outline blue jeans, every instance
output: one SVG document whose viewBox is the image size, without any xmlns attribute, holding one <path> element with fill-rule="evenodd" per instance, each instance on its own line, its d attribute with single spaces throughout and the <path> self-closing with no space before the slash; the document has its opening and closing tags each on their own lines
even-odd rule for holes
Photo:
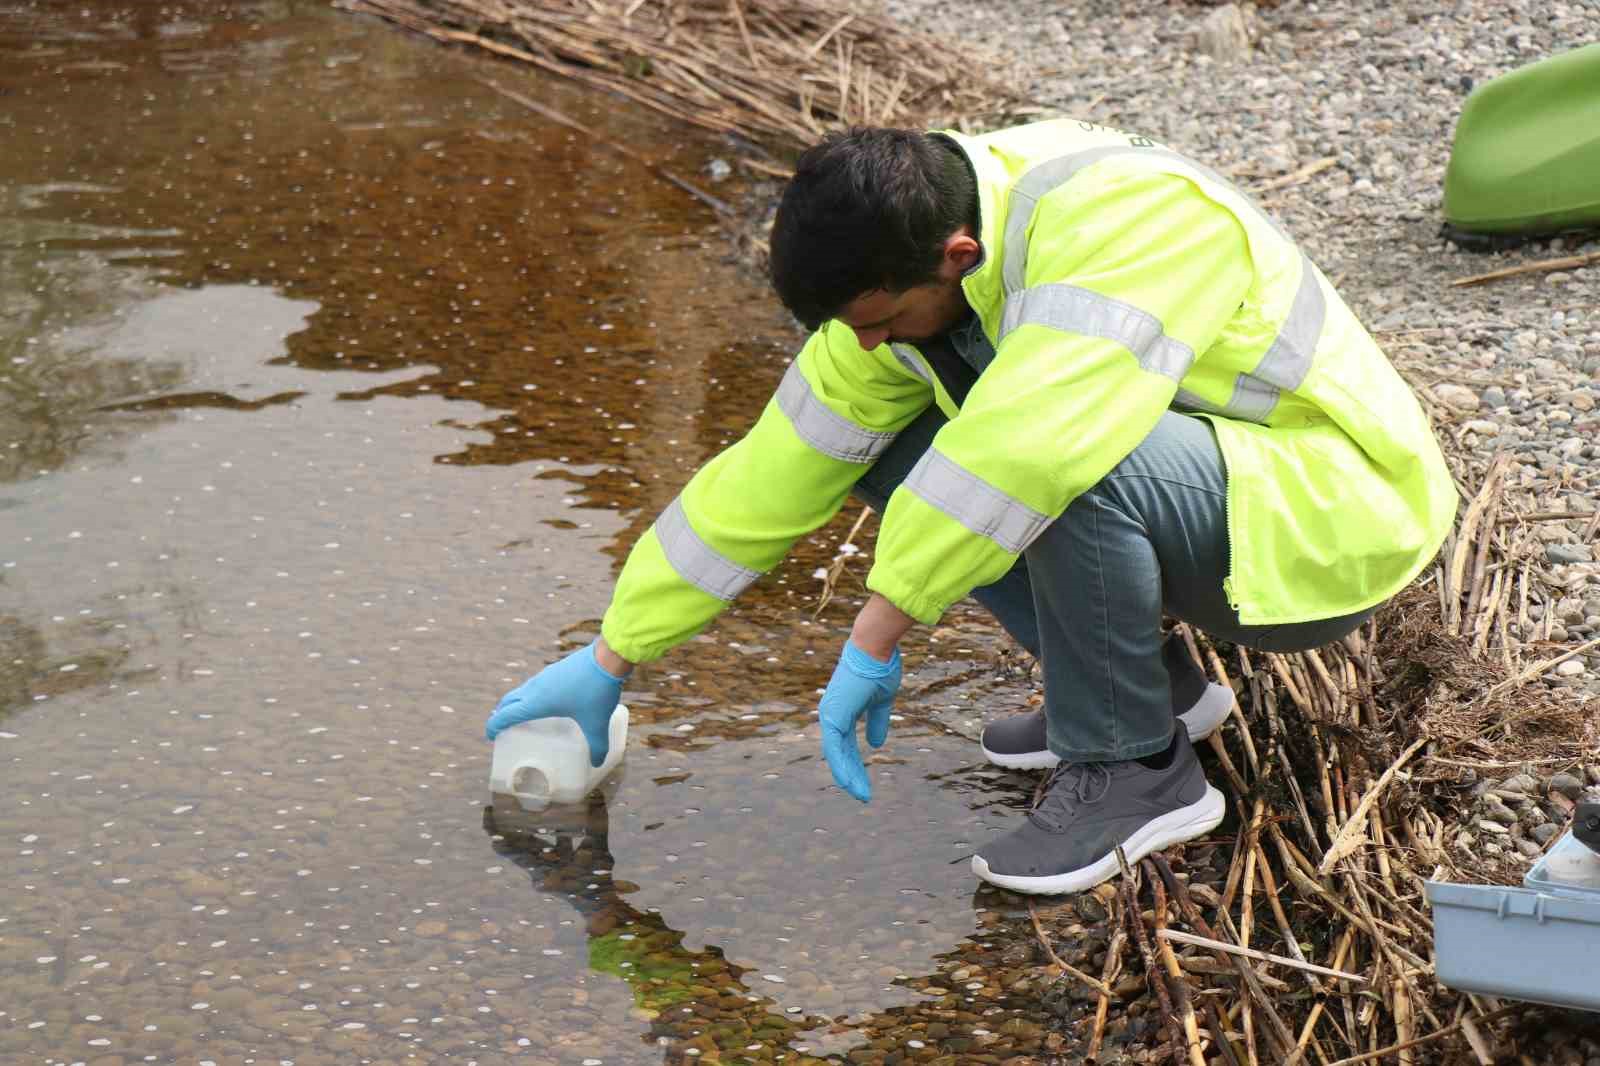
<svg viewBox="0 0 1600 1066">
<path fill-rule="evenodd" d="M 1176 722 L 1169 679 L 1162 655 L 1164 612 L 1223 640 L 1262 650 L 1285 652 L 1314 648 L 1350 633 L 1372 615 L 1372 609 L 1335 619 L 1271 626 L 1244 626 L 1222 590 L 1229 566 L 1225 463 L 1210 425 L 1202 419 L 1167 411 L 1143 443 L 1044 530 L 1003 578 L 972 593 L 1014 638 L 1042 662 L 1048 747 L 1066 762 L 1121 761 L 1159 752 L 1171 742 Z M 890 494 L 902 482 L 946 419 L 932 408 L 906 429 L 857 483 L 853 495 L 882 513 Z"/>
</svg>

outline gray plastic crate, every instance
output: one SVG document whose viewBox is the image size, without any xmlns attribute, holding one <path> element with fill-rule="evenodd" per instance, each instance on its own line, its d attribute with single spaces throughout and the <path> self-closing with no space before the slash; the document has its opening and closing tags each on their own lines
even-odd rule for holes
<svg viewBox="0 0 1600 1066">
<path fill-rule="evenodd" d="M 1523 888 L 1482 885 L 1427 882 L 1424 889 L 1433 908 L 1436 976 L 1441 983 L 1454 989 L 1600 1012 L 1600 982 L 1595 975 L 1596 958 L 1600 958 L 1600 885 L 1590 887 L 1551 880 L 1546 873 L 1547 856 L 1526 875 Z M 1569 836 L 1558 843 L 1558 848 L 1583 846 Z"/>
</svg>

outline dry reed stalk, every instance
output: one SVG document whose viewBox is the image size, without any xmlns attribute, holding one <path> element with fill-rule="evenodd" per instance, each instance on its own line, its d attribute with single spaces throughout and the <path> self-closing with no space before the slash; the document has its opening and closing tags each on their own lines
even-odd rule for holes
<svg viewBox="0 0 1600 1066">
<path fill-rule="evenodd" d="M 1239 945 L 1244 948 L 1249 948 L 1254 915 L 1254 900 L 1256 877 L 1256 864 L 1259 848 L 1251 847 L 1245 857 L 1245 863 L 1242 879 L 1242 898 L 1239 924 Z M 1259 832 L 1260 818 L 1264 809 L 1258 806 L 1248 831 L 1248 836 L 1253 839 Z"/>
<path fill-rule="evenodd" d="M 1419 971 L 1430 971 L 1428 964 L 1391 940 L 1383 922 L 1375 917 L 1368 895 L 1359 876 L 1347 876 L 1345 883 L 1348 893 L 1373 928 L 1375 945 L 1379 953 L 1387 958 L 1395 978 L 1394 991 L 1391 1001 L 1391 1016 L 1399 1026 L 1402 1010 L 1408 1022 L 1413 1008 L 1418 1009 L 1438 1028 L 1439 1023 L 1426 1002 L 1422 1002 L 1411 982 L 1410 969 L 1403 963 L 1408 963 Z M 1404 996 L 1404 1007 L 1394 1000 Z M 1409 936 L 1409 931 L 1399 930 L 1401 936 Z M 1345 861 L 1347 869 L 1351 860 Z"/>
<path fill-rule="evenodd" d="M 1223 739 L 1219 733 L 1213 733 L 1207 742 L 1213 754 L 1217 758 L 1237 796 L 1247 794 L 1250 790 L 1243 777 L 1228 753 Z"/>
<path fill-rule="evenodd" d="M 1268 835 L 1280 855 L 1283 871 L 1297 890 L 1302 894 L 1302 900 L 1317 900 L 1338 918 L 1355 926 L 1370 937 L 1374 937 L 1374 923 L 1354 911 L 1328 889 L 1311 876 L 1309 863 L 1304 860 L 1276 827 L 1272 825 Z M 1394 928 L 1393 932 L 1406 933 L 1403 929 Z"/>
<path fill-rule="evenodd" d="M 1231 1042 L 1227 1037 L 1227 1030 L 1226 1018 L 1219 1008 L 1215 998 L 1207 997 L 1204 1002 L 1208 1017 L 1208 1024 L 1215 1036 L 1214 1045 L 1220 1047 L 1230 1066 L 1243 1066 Z"/>
<path fill-rule="evenodd" d="M 1593 263 L 1600 262 L 1600 252 L 1595 252 L 1528 263 L 1455 280 L 1451 284 L 1458 287 L 1479 284 L 1484 282 L 1533 273 L 1545 273 L 1554 271 L 1579 269 Z"/>
<path fill-rule="evenodd" d="M 752 70 L 758 71 L 763 69 L 763 64 L 755 49 L 747 24 L 743 16 L 741 0 L 729 0 L 730 13 L 737 25 L 740 36 L 745 46 L 746 54 L 749 59 Z M 645 0 L 633 0 L 628 11 L 630 15 Z"/>
<path fill-rule="evenodd" d="M 1293 1036 L 1270 1000 L 1251 966 L 1244 960 L 1229 952 L 1216 951 L 1218 960 L 1234 967 L 1249 995 L 1269 1020 L 1272 1034 L 1280 1052 L 1288 1054 L 1294 1046 Z M 1216 943 L 1218 939 L 1198 909 L 1184 884 L 1177 880 L 1164 856 L 1159 853 L 1151 856 L 1158 874 L 1171 896 L 1177 900 L 1185 919 L 1205 937 Z M 1228 914 L 1224 910 L 1220 916 L 1227 920 Z"/>
<path fill-rule="evenodd" d="M 1240 703 L 1236 700 L 1233 709 L 1233 714 L 1252 774 L 1259 778 L 1261 773 L 1260 762 L 1248 722 L 1245 718 Z M 1220 682 L 1231 687 L 1223 662 L 1212 646 L 1208 643 L 1208 655 L 1214 671 Z M 1254 670 L 1242 647 L 1239 651 L 1241 667 L 1241 676 L 1252 687 L 1255 683 Z"/>
<path fill-rule="evenodd" d="M 1414 1037 L 1410 996 L 1402 980 L 1397 977 L 1394 982 L 1392 993 L 1393 1013 L 1396 1034 L 1400 1043 L 1398 1050 L 1398 1061 L 1401 1066 L 1414 1066 L 1415 1054 L 1411 1042 Z"/>
<path fill-rule="evenodd" d="M 1340 762 L 1337 744 L 1325 755 L 1318 741 L 1315 753 L 1318 776 L 1323 798 L 1323 828 L 1330 845 L 1340 825 L 1344 824 L 1350 817 L 1348 784 L 1346 780 L 1346 767 Z M 1313 728 L 1312 733 L 1314 740 L 1318 740 L 1318 732 Z"/>
<path fill-rule="evenodd" d="M 1463 1035 L 1481 1066 L 1493 1066 L 1495 1057 L 1471 1016 L 1466 1011 L 1471 999 L 1463 999 L 1458 1010 L 1458 1021 Z"/>
<path fill-rule="evenodd" d="M 1035 905 L 1030 897 L 1028 907 L 1030 918 L 1038 939 L 1052 963 L 1064 974 L 1072 977 L 1096 991 L 1101 997 L 1109 997 L 1112 991 L 1105 983 L 1079 970 L 1061 959 L 1054 949 L 1040 922 Z"/>
<path fill-rule="evenodd" d="M 1156 953 L 1140 908 L 1132 870 L 1120 845 L 1115 850 L 1123 876 L 1117 881 L 1117 891 L 1123 902 L 1122 913 L 1130 941 L 1135 945 L 1144 967 L 1146 981 L 1157 997 L 1163 1022 L 1175 1057 L 1183 1058 L 1183 1035 L 1163 971 L 1156 964 Z"/>
<path fill-rule="evenodd" d="M 1328 1064 L 1328 1066 L 1356 1066 L 1356 1064 L 1374 1061 L 1396 1053 L 1406 1048 L 1416 1048 L 1440 1039 L 1468 1026 L 1471 1022 L 1470 1017 L 1462 1016 L 1458 1020 L 1422 1036 L 1384 1047 L 1375 1047 L 1367 1052 L 1344 1058 Z M 1515 1006 L 1501 1008 L 1483 1015 L 1477 1020 L 1481 1022 L 1497 1021 L 1525 1008 Z M 1481 1050 L 1474 1046 L 1475 1053 L 1484 1066 L 1491 1066 L 1495 1059 L 1492 1053 L 1485 1047 Z"/>
<path fill-rule="evenodd" d="M 1279 898 L 1278 888 L 1270 864 L 1264 861 L 1259 866 L 1264 892 L 1286 946 L 1292 957 L 1302 963 L 1309 963 L 1304 954 L 1286 913 Z M 1319 987 L 1314 978 L 1308 976 L 1304 979 L 1315 990 Z"/>
<path fill-rule="evenodd" d="M 1318 1022 L 1326 1007 L 1326 997 L 1319 996 L 1303 1026 L 1295 1050 L 1295 1055 L 1302 1055 L 1312 1039 Z M 1330 969 L 1338 970 L 1343 964 L 1345 955 L 1354 937 L 1354 929 L 1347 927 L 1344 932 L 1330 962 Z M 1347 1008 L 1349 1003 L 1347 990 L 1341 989 Z"/>
<path fill-rule="evenodd" d="M 1154 903 L 1154 915 L 1156 944 L 1171 987 L 1183 1029 L 1184 1039 L 1191 1066 L 1207 1066 L 1198 1031 L 1198 1026 L 1188 982 L 1171 946 L 1172 937 L 1167 935 L 1168 901 L 1164 886 L 1152 861 L 1146 857 L 1141 863 L 1148 870 Z"/>
<path fill-rule="evenodd" d="M 1344 824 L 1335 835 L 1316 872 L 1321 876 L 1327 876 L 1339 860 L 1351 854 L 1367 841 L 1363 833 L 1363 825 L 1369 812 L 1384 789 L 1409 759 L 1431 739 L 1425 736 L 1420 737 L 1407 747 L 1368 790 Z"/>
<path fill-rule="evenodd" d="M 1538 512 L 1519 512 L 1501 515 L 1497 521 L 1502 525 L 1516 525 L 1528 523 L 1539 523 L 1557 521 L 1567 521 L 1588 520 L 1592 522 L 1598 512 L 1540 511 Z M 1586 538 L 1580 535 L 1579 542 L 1583 542 Z"/>
<path fill-rule="evenodd" d="M 1335 970 L 1285 956 L 1279 955 L 1175 930 L 1163 929 L 1159 935 L 1176 942 L 1233 954 L 1263 962 L 1269 962 L 1290 967 L 1301 971 L 1364 984 L 1368 983 L 1366 978 L 1357 974 Z"/>
<path fill-rule="evenodd" d="M 1589 521 L 1579 538 L 1579 543 L 1588 543 L 1594 541 L 1600 532 L 1600 509 L 1597 509 L 1590 517 Z"/>
<path fill-rule="evenodd" d="M 1111 995 L 1110 986 L 1120 973 L 1121 965 L 1121 952 L 1125 934 L 1119 915 L 1113 918 L 1113 930 L 1106 951 L 1106 959 L 1102 969 L 1101 984 L 1104 990 L 1098 996 L 1090 1041 L 1087 1049 L 1086 1060 L 1095 1062 L 1104 1033 Z"/>
<path fill-rule="evenodd" d="M 835 557 L 831 562 L 825 574 L 823 592 L 812 615 L 813 620 L 818 617 L 834 596 L 837 582 L 852 554 L 844 549 L 852 546 L 855 537 L 873 511 L 870 507 L 864 507 L 851 528 Z"/>
<path fill-rule="evenodd" d="M 1249 948 L 1250 928 L 1253 916 L 1253 902 L 1260 824 L 1264 811 L 1264 805 L 1258 796 L 1257 805 L 1243 839 L 1249 845 L 1245 850 L 1244 865 L 1240 881 L 1243 891 L 1239 924 L 1239 944 L 1245 948 Z M 1251 1002 L 1245 998 L 1240 1005 L 1240 1021 L 1249 1055 L 1253 1061 L 1256 1057 L 1255 1020 Z M 1225 900 L 1223 908 L 1225 914 L 1228 908 Z"/>
<path fill-rule="evenodd" d="M 1489 640 L 1497 631 L 1497 620 L 1503 624 L 1504 593 L 1509 590 L 1509 582 L 1505 581 L 1503 572 L 1496 572 L 1493 577 L 1485 604 L 1475 619 L 1469 632 L 1473 634 L 1472 653 L 1480 658 L 1488 649 Z"/>
<path fill-rule="evenodd" d="M 1384 819 L 1382 805 L 1374 804 L 1368 811 L 1371 826 L 1373 851 L 1380 877 L 1384 883 L 1386 890 L 1382 898 L 1398 912 L 1406 912 L 1409 920 L 1410 915 L 1402 898 L 1401 891 L 1395 880 L 1396 865 L 1403 870 L 1409 870 L 1404 863 L 1392 860 L 1390 855 L 1391 841 Z"/>
<path fill-rule="evenodd" d="M 1282 188 L 1301 183 L 1338 163 L 1338 156 L 1327 156 L 1305 165 L 1289 173 L 1268 181 L 1259 186 L 1254 187 L 1253 191 L 1259 195 Z"/>
<path fill-rule="evenodd" d="M 1264 806 L 1264 798 L 1257 796 L 1256 801 L 1256 812 L 1244 820 L 1243 831 L 1236 835 L 1234 850 L 1217 907 L 1219 922 L 1222 915 L 1229 913 L 1234 899 L 1241 885 L 1248 854 L 1255 841 L 1254 833 L 1259 821 L 1259 815 Z M 1243 800 L 1236 797 L 1236 805 L 1243 814 Z"/>
<path fill-rule="evenodd" d="M 1487 700 L 1503 691 L 1533 679 L 1559 664 L 1600 646 L 1600 638 L 1595 638 L 1561 654 L 1542 661 L 1528 668 L 1518 675 L 1497 684 L 1486 693 L 1484 699 Z"/>
<path fill-rule="evenodd" d="M 1336 707 L 1344 702 L 1347 694 L 1339 683 L 1333 677 L 1315 648 L 1301 653 L 1304 660 L 1310 664 L 1316 677 L 1324 686 L 1326 695 L 1331 702 L 1331 706 Z"/>
<path fill-rule="evenodd" d="M 1502 477 L 1509 462 L 1504 455 L 1497 455 L 1491 464 L 1490 473 L 1480 494 L 1489 496 L 1481 517 L 1482 536 L 1478 537 L 1472 563 L 1472 574 L 1464 614 L 1466 619 L 1475 619 L 1491 547 L 1494 541 L 1495 527 L 1504 497 L 1500 491 Z M 1466 635 L 1472 635 L 1470 629 Z"/>
<path fill-rule="evenodd" d="M 1236 979 L 1236 973 L 1232 968 L 1219 964 L 1212 958 L 1197 955 L 1183 956 L 1182 963 L 1187 973 Z M 1257 976 L 1264 988 L 1274 992 L 1287 993 L 1293 991 L 1293 985 L 1289 982 L 1265 973 L 1258 973 Z"/>
<path fill-rule="evenodd" d="M 1472 499 L 1460 523 L 1448 569 L 1449 581 L 1446 591 L 1454 590 L 1456 594 L 1450 597 L 1445 617 L 1446 632 L 1453 636 L 1459 634 L 1462 614 L 1460 591 L 1464 585 L 1469 552 L 1473 546 L 1474 536 L 1488 509 L 1497 501 L 1500 482 L 1509 463 L 1509 458 L 1502 453 L 1494 456 L 1479 492 Z M 1469 593 L 1468 603 L 1473 602 Z"/>
</svg>

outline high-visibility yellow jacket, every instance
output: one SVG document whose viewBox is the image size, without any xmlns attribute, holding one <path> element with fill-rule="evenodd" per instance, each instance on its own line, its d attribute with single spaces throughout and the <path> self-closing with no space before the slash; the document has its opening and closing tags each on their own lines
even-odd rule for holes
<svg viewBox="0 0 1600 1066">
<path fill-rule="evenodd" d="M 751 432 L 701 468 L 630 552 L 602 626 L 603 638 L 622 657 L 647 662 L 694 634 L 803 536 L 832 517 L 856 480 L 902 428 L 933 403 L 952 419 L 889 502 L 867 586 L 927 624 L 973 588 L 1001 577 L 1044 527 L 1137 447 L 1168 407 L 1211 420 L 1227 467 L 1231 562 L 1225 592 L 1245 625 L 1287 623 L 1347 615 L 1387 600 L 1426 567 L 1451 527 L 1459 496 L 1416 397 L 1320 272 L 1275 224 L 1223 178 L 1149 140 L 1086 122 L 1040 122 L 979 137 L 946 134 L 968 155 L 978 179 L 982 258 L 961 283 L 996 353 L 958 409 L 918 350 L 900 343 L 863 351 L 849 327 L 830 321 L 810 337 Z"/>
</svg>

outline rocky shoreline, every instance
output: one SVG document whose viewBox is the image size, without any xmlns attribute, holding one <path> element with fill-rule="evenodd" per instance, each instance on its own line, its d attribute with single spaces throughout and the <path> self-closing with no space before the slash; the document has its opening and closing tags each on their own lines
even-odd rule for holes
<svg viewBox="0 0 1600 1066">
<path fill-rule="evenodd" d="M 1459 287 L 1452 282 L 1510 265 L 1600 250 L 1600 234 L 1561 237 L 1494 254 L 1467 252 L 1440 236 L 1442 185 L 1460 106 L 1473 85 L 1591 39 L 1600 8 L 1593 0 L 1391 4 L 1369 0 L 1216 7 L 1199 3 L 1003 0 L 976 6 L 956 0 L 886 0 L 885 11 L 907 26 L 972 48 L 975 60 L 1038 104 L 1041 115 L 1072 115 L 1145 133 L 1228 174 L 1278 217 L 1328 275 L 1423 396 L 1466 483 L 1478 480 L 1496 452 L 1511 458 L 1500 521 L 1508 538 L 1524 538 L 1516 556 L 1531 563 L 1531 603 L 1509 632 L 1537 657 L 1560 653 L 1600 636 L 1600 565 L 1595 561 L 1600 482 L 1600 264 Z M 1600 695 L 1600 646 L 1555 666 L 1542 680 L 1588 700 Z"/>
</svg>

